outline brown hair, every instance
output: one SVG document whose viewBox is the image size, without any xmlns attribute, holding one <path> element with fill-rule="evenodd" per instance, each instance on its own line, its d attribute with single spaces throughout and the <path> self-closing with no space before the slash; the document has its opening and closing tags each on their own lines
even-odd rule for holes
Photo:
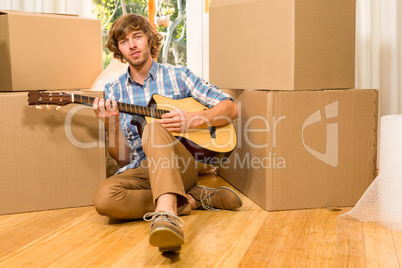
<svg viewBox="0 0 402 268">
<path fill-rule="evenodd" d="M 108 41 L 106 47 L 112 52 L 114 57 L 124 63 L 126 62 L 118 47 L 118 41 L 123 38 L 132 31 L 136 31 L 140 30 L 144 32 L 148 38 L 148 45 L 150 46 L 152 58 L 156 58 L 159 52 L 162 40 L 162 37 L 150 23 L 147 19 L 139 15 L 135 14 L 127 14 L 118 18 L 113 24 L 109 32 Z"/>
</svg>

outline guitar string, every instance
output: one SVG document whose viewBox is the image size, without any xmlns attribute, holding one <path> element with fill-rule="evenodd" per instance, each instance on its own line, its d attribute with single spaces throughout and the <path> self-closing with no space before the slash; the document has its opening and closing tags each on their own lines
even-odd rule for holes
<svg viewBox="0 0 402 268">
<path fill-rule="evenodd" d="M 151 107 L 143 106 L 125 103 L 123 103 L 117 102 L 118 108 L 119 111 L 128 113 L 133 114 L 139 114 L 145 116 L 153 117 L 157 118 L 161 118 L 163 114 L 167 113 L 170 111 Z M 76 98 L 79 97 L 79 100 L 75 99 L 74 101 L 72 100 L 74 103 L 80 103 L 85 104 L 92 105 L 95 99 L 94 97 L 91 97 L 75 94 L 74 95 Z M 43 96 L 44 100 L 47 97 Z M 61 98 L 63 98 L 61 94 Z"/>
</svg>

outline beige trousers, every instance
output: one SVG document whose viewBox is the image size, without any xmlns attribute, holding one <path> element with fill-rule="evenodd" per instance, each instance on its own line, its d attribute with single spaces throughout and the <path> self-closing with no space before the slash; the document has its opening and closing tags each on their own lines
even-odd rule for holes
<svg viewBox="0 0 402 268">
<path fill-rule="evenodd" d="M 190 214 L 191 208 L 187 199 L 186 194 L 191 188 L 197 184 L 198 174 L 194 158 L 190 153 L 174 136 L 158 123 L 152 123 L 145 126 L 142 137 L 142 145 L 147 159 L 141 162 L 140 167 L 133 169 L 129 169 L 117 175 L 111 176 L 100 184 L 95 191 L 93 198 L 94 205 L 99 214 L 115 219 L 141 219 L 146 213 L 154 211 L 158 197 L 166 193 L 172 193 L 177 195 L 178 199 L 178 206 L 177 210 L 178 214 Z"/>
</svg>

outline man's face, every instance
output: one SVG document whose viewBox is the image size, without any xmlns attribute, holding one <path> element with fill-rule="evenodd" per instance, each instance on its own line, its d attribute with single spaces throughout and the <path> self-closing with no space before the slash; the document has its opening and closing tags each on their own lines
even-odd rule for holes
<svg viewBox="0 0 402 268">
<path fill-rule="evenodd" d="M 118 47 L 124 58 L 129 64 L 136 67 L 144 65 L 150 57 L 150 48 L 148 44 L 148 37 L 141 31 L 133 31 L 128 34 L 122 39 L 118 41 Z"/>
</svg>

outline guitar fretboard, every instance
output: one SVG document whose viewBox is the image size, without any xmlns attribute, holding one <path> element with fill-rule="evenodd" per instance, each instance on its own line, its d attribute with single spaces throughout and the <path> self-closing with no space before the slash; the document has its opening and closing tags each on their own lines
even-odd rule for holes
<svg viewBox="0 0 402 268">
<path fill-rule="evenodd" d="M 169 112 L 170 111 L 166 110 L 155 108 L 143 106 L 117 102 L 117 107 L 119 111 L 124 113 L 133 114 L 155 118 L 161 119 L 162 115 Z M 91 97 L 74 94 L 74 98 L 72 102 L 77 103 L 89 105 L 93 105 L 95 98 Z"/>
</svg>

